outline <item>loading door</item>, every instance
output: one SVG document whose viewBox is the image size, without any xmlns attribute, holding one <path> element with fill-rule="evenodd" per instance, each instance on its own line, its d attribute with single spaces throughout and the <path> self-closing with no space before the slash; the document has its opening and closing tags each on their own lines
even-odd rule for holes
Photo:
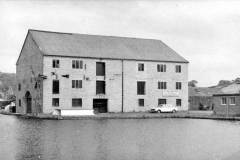
<svg viewBox="0 0 240 160">
<path fill-rule="evenodd" d="M 93 108 L 95 113 L 104 113 L 108 112 L 107 105 L 107 99 L 93 99 Z"/>
</svg>

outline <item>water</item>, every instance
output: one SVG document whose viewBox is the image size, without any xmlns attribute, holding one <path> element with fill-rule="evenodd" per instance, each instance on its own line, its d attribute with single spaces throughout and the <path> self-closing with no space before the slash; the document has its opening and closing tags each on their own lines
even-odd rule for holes
<svg viewBox="0 0 240 160">
<path fill-rule="evenodd" d="M 111 119 L 105 120 L 35 120 L 23 119 L 12 116 L 0 115 L 0 160 L 35 160 L 39 159 L 48 160 L 75 160 L 79 159 L 86 160 L 98 160 L 102 159 L 107 160 L 166 160 L 171 159 L 176 160 L 192 160 L 197 159 L 201 160 L 228 159 L 240 159 L 240 122 L 219 121 L 209 120 L 185 119 L 119 119 L 115 120 Z"/>
</svg>

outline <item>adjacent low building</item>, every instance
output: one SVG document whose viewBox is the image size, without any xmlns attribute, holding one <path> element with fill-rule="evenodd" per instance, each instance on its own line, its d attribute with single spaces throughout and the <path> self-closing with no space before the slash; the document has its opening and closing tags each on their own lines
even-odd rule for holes
<svg viewBox="0 0 240 160">
<path fill-rule="evenodd" d="M 239 116 L 240 114 L 240 84 L 239 82 L 235 82 L 231 84 L 222 88 L 217 93 L 213 94 L 214 112 L 218 115 L 235 116 Z"/>
<path fill-rule="evenodd" d="M 17 62 L 17 83 L 18 89 L 16 93 L 17 112 L 22 113 L 50 113 L 57 109 L 64 110 L 93 109 L 98 112 L 136 112 L 149 110 L 151 107 L 166 103 L 178 106 L 180 110 L 188 110 L 188 61 L 182 57 L 160 40 L 145 39 L 92 35 L 54 32 L 34 30 L 29 30 Z"/>
<path fill-rule="evenodd" d="M 212 110 L 214 106 L 213 99 L 213 94 L 217 93 L 220 89 L 220 86 L 210 87 L 190 87 L 189 85 L 189 110 Z"/>
</svg>

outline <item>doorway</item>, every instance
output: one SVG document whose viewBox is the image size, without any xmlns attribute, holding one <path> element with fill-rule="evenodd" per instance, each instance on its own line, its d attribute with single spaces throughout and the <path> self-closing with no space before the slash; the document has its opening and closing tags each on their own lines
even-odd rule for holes
<svg viewBox="0 0 240 160">
<path fill-rule="evenodd" d="M 108 112 L 107 105 L 107 99 L 93 99 L 93 108 L 95 113 L 107 113 Z"/>
<path fill-rule="evenodd" d="M 32 113 L 32 99 L 31 95 L 29 91 L 27 91 L 25 95 L 26 103 L 26 113 Z"/>
</svg>

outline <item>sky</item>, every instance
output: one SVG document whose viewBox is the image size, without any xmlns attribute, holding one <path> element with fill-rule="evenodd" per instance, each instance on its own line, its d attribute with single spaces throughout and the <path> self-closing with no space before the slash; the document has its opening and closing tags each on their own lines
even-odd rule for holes
<svg viewBox="0 0 240 160">
<path fill-rule="evenodd" d="M 209 86 L 216 85 L 219 80 L 231 80 L 240 76 L 240 2 L 231 0 L 222 1 L 212 0 L 168 0 L 145 0 L 120 0 L 100 0 L 96 1 L 70 0 L 8 0 L 0 0 L 0 72 L 16 72 L 16 62 L 21 50 L 28 29 L 34 29 L 63 32 L 106 35 L 157 39 L 161 40 L 190 62 L 189 65 L 189 80 L 198 80 L 198 86 Z"/>
</svg>

